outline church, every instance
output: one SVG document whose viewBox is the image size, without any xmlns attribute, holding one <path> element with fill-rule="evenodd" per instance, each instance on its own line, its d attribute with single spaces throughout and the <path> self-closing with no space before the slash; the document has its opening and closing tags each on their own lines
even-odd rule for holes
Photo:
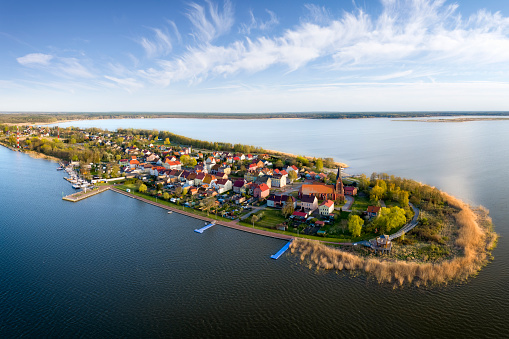
<svg viewBox="0 0 509 339">
<path fill-rule="evenodd" d="M 342 201 L 344 200 L 344 188 L 343 183 L 341 177 L 341 166 L 337 171 L 336 181 L 335 185 L 326 185 L 321 183 L 305 184 L 302 185 L 299 191 L 299 198 L 302 198 L 303 195 L 308 195 L 315 196 L 322 201 L 327 199 L 337 201 L 337 200 Z"/>
</svg>

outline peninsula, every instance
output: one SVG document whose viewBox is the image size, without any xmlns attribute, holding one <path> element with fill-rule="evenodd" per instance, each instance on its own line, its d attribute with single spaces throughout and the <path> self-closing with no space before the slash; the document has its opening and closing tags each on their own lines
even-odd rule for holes
<svg viewBox="0 0 509 339">
<path fill-rule="evenodd" d="M 467 279 L 487 264 L 497 239 L 487 210 L 481 207 L 474 209 L 435 188 L 384 173 L 350 176 L 342 172 L 343 164 L 336 163 L 332 158 L 316 158 L 264 150 L 255 146 L 201 141 L 163 131 L 122 129 L 112 132 L 94 128 L 86 129 L 0 124 L 0 144 L 15 150 L 56 158 L 70 174 L 69 180 L 78 188 L 83 187 L 90 192 L 109 186 L 115 191 L 173 211 L 241 230 L 293 241 L 290 247 L 310 267 L 340 270 L 360 270 L 382 282 L 398 284 L 432 284 Z M 88 194 L 68 201 L 77 201 L 94 194 Z"/>
</svg>

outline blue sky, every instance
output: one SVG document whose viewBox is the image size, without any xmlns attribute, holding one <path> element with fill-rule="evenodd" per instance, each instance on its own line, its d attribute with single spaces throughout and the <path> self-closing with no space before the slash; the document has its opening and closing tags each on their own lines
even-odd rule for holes
<svg viewBox="0 0 509 339">
<path fill-rule="evenodd" d="M 0 5 L 0 111 L 72 111 L 229 112 L 368 111 L 509 110 L 509 1 L 384 0 L 303 2 L 299 1 L 56 1 L 3 1 Z"/>
</svg>

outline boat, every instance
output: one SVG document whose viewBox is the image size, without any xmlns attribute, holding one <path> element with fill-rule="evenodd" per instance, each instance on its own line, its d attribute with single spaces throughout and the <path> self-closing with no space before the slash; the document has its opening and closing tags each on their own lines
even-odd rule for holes
<svg viewBox="0 0 509 339">
<path fill-rule="evenodd" d="M 80 189 L 81 187 L 81 185 L 79 184 L 74 184 L 71 186 L 75 189 Z"/>
<path fill-rule="evenodd" d="M 168 214 L 172 214 L 172 211 L 168 211 Z"/>
<path fill-rule="evenodd" d="M 63 167 L 57 167 L 57 171 L 60 171 L 64 169 Z"/>
</svg>

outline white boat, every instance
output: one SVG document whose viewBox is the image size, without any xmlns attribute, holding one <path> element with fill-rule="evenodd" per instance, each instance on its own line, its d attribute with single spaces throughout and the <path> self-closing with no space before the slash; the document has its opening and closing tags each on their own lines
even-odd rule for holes
<svg viewBox="0 0 509 339">
<path fill-rule="evenodd" d="M 74 184 L 71 186 L 75 189 L 80 189 L 81 187 L 81 185 L 79 184 Z"/>
<path fill-rule="evenodd" d="M 168 211 L 168 214 L 172 214 L 172 211 Z"/>
</svg>

